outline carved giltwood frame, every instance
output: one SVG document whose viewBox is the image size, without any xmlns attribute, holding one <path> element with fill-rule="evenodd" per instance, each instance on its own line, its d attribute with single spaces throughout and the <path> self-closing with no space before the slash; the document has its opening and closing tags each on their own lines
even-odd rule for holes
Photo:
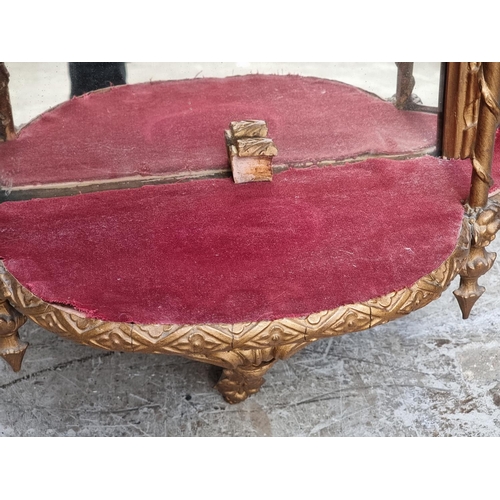
<svg viewBox="0 0 500 500">
<path fill-rule="evenodd" d="M 463 267 L 469 254 L 471 237 L 475 222 L 475 214 L 464 218 L 458 243 L 452 255 L 436 270 L 420 279 L 410 287 L 369 301 L 312 314 L 304 318 L 289 318 L 273 321 L 263 321 L 251 323 L 188 325 L 145 325 L 109 322 L 86 317 L 73 309 L 44 302 L 24 287 L 0 264 L 0 286 L 3 294 L 0 299 L 27 318 L 46 329 L 82 344 L 111 350 L 178 355 L 224 368 L 222 378 L 217 387 L 230 403 L 240 402 L 258 390 L 263 382 L 262 376 L 278 359 L 286 359 L 310 343 L 319 339 L 365 330 L 403 316 L 437 299 Z M 2 342 L 2 331 L 0 323 L 0 356 L 8 348 L 11 355 L 13 335 L 17 336 L 17 329 L 20 325 L 14 323 L 12 318 L 3 338 L 9 338 L 9 344 Z"/>
<path fill-rule="evenodd" d="M 443 155 L 450 157 L 470 157 L 474 167 L 469 198 L 456 248 L 450 257 L 437 269 L 419 280 L 410 287 L 369 301 L 311 314 L 304 318 L 289 318 L 251 323 L 190 325 L 147 325 L 107 322 L 87 317 L 72 309 L 44 302 L 25 288 L 0 264 L 0 354 L 17 372 L 27 346 L 19 340 L 18 329 L 29 318 L 42 327 L 82 344 L 113 350 L 177 355 L 223 367 L 223 373 L 217 387 L 229 402 L 237 403 L 258 391 L 263 382 L 263 376 L 277 360 L 288 358 L 310 343 L 319 339 L 364 330 L 400 317 L 420 308 L 438 298 L 457 274 L 461 274 L 461 286 L 455 293 L 465 318 L 484 289 L 478 285 L 477 279 L 492 266 L 496 256 L 485 249 L 500 227 L 500 205 L 494 201 L 488 202 L 493 147 L 498 115 L 498 97 L 500 93 L 500 63 L 449 63 L 446 87 L 443 140 Z"/>
</svg>

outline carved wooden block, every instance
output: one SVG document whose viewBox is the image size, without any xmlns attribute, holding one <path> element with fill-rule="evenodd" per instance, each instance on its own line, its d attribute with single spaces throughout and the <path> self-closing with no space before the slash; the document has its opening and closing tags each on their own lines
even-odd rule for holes
<svg viewBox="0 0 500 500">
<path fill-rule="evenodd" d="M 230 126 L 230 130 L 234 138 L 255 137 L 267 137 L 268 130 L 266 122 L 263 120 L 244 120 L 246 121 L 231 122 Z"/>
<path fill-rule="evenodd" d="M 268 130 L 266 123 L 262 120 L 244 120 L 246 121 L 231 122 L 230 129 L 225 131 L 225 136 L 229 159 L 235 183 L 242 183 L 254 181 L 268 181 L 272 180 L 272 159 L 278 152 L 272 140 L 266 137 Z"/>
</svg>

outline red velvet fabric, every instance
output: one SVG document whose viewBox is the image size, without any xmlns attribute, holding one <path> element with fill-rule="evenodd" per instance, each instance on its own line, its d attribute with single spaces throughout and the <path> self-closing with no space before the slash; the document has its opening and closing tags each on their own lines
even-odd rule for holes
<svg viewBox="0 0 500 500">
<path fill-rule="evenodd" d="M 393 105 L 373 95 L 343 83 L 310 77 L 290 76 L 249 75 L 220 79 L 202 79 L 149 83 L 118 87 L 72 99 L 40 116 L 22 130 L 17 140 L 0 145 L 0 185 L 8 188 L 28 185 L 165 174 L 176 172 L 226 168 L 228 163 L 223 132 L 232 120 L 261 119 L 268 121 L 269 134 L 280 151 L 273 163 L 284 164 L 350 158 L 365 154 L 398 154 L 422 150 L 436 143 L 436 115 L 396 110 Z"/>
<path fill-rule="evenodd" d="M 0 255 L 9 271 L 39 297 L 50 302 L 68 304 L 97 318 L 140 323 L 195 323 L 255 321 L 303 315 L 373 298 L 407 286 L 439 266 L 453 252 L 464 212 L 460 202 L 467 197 L 471 174 L 470 161 L 445 161 L 430 156 L 413 160 L 399 161 L 373 159 L 340 167 L 293 169 L 275 176 L 272 182 L 235 185 L 230 179 L 207 180 L 59 198 L 0 204 Z"/>
</svg>

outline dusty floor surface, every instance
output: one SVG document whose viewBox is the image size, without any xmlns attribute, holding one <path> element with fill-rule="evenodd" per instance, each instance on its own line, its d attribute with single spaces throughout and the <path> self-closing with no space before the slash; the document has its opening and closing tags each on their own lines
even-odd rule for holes
<svg viewBox="0 0 500 500">
<path fill-rule="evenodd" d="M 500 436 L 500 271 L 498 262 L 481 281 L 487 290 L 467 321 L 462 320 L 452 292 L 458 285 L 456 280 L 439 300 L 409 316 L 369 331 L 316 342 L 286 362 L 279 362 L 268 374 L 260 393 L 235 406 L 227 404 L 213 387 L 218 373 L 209 366 L 180 358 L 107 352 L 77 345 L 44 331 L 31 323 L 22 327 L 21 336 L 30 343 L 21 372 L 15 373 L 0 359 L 0 436 Z M 13 92 L 13 104 L 19 102 L 19 124 L 41 111 L 28 108 L 30 92 L 22 103 L 17 86 Z M 9 65 L 10 72 L 23 72 L 25 88 L 30 77 L 45 79 L 30 65 Z M 61 75 L 56 91 L 61 95 L 69 89 L 64 66 L 53 66 Z M 500 243 L 494 240 L 490 250 L 500 251 Z M 48 100 L 52 106 L 57 96 L 50 94 Z"/>
</svg>

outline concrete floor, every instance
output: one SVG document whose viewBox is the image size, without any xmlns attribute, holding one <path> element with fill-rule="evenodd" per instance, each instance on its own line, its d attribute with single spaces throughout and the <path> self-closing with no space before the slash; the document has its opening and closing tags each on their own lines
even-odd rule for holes
<svg viewBox="0 0 500 500">
<path fill-rule="evenodd" d="M 279 362 L 268 374 L 260 393 L 235 406 L 227 404 L 213 387 L 217 371 L 212 367 L 180 358 L 107 352 L 74 344 L 28 323 L 21 330 L 21 336 L 30 343 L 22 370 L 15 374 L 0 359 L 0 436 L 500 436 L 500 307 L 500 267 L 496 264 L 481 281 L 487 290 L 467 320 L 463 321 L 451 291 L 459 285 L 455 281 L 439 300 L 409 316 L 369 331 L 316 342 L 288 361 Z M 66 97 L 70 90 L 65 65 L 8 64 L 13 82 L 13 102 L 18 124 L 27 121 L 41 111 L 38 99 L 41 94 L 50 107 Z M 151 67 L 129 64 L 129 73 L 147 74 Z M 498 252 L 500 243 L 495 240 L 490 249 Z M 56 85 L 49 74 L 52 69 L 56 75 Z"/>
</svg>

